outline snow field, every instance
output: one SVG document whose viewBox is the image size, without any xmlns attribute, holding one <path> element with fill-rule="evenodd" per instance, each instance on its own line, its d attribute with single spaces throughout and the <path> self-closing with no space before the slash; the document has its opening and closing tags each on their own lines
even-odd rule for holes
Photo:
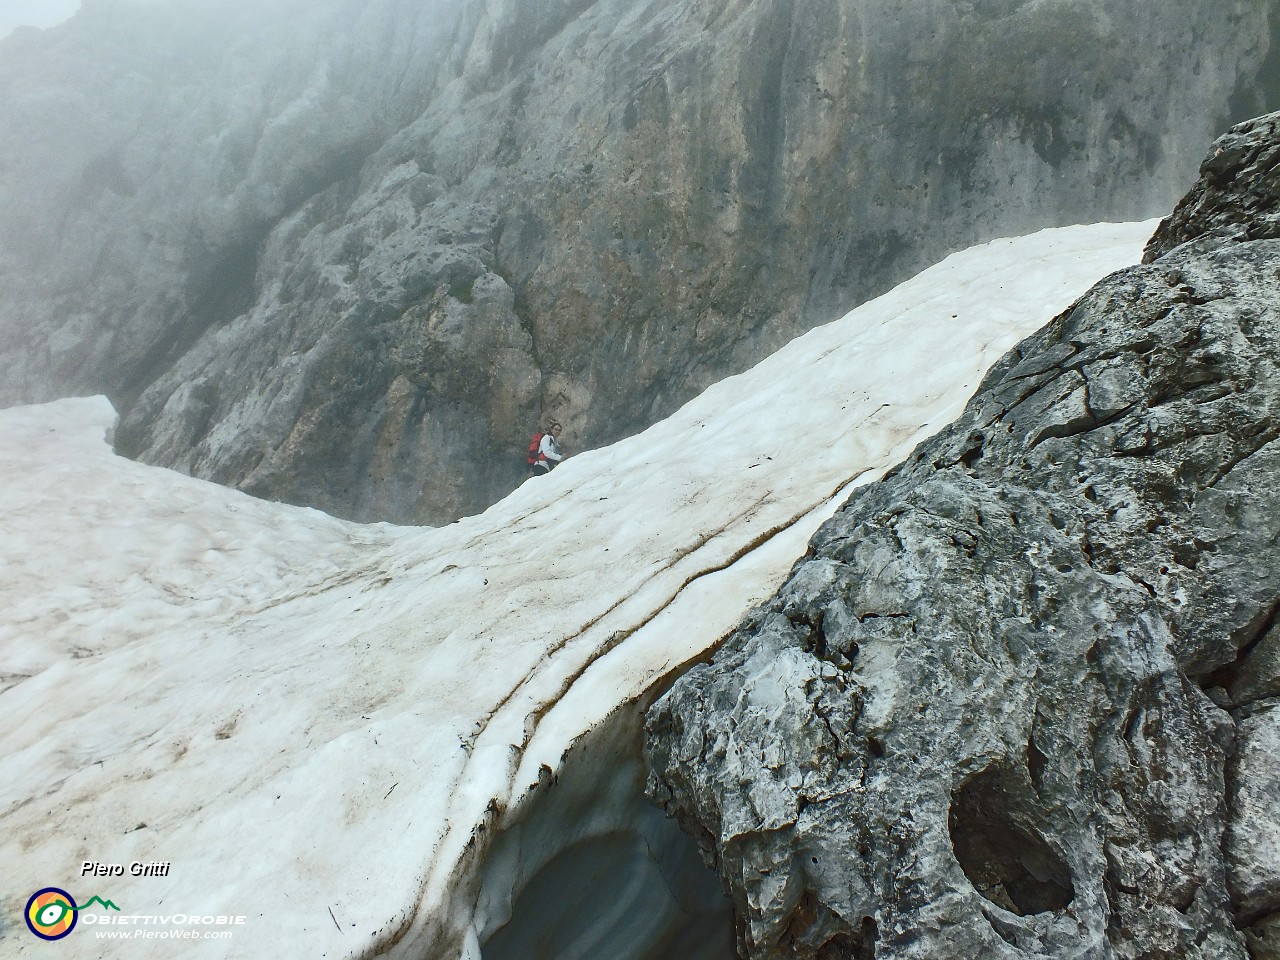
<svg viewBox="0 0 1280 960">
<path fill-rule="evenodd" d="M 483 514 L 437 529 L 355 525 L 117 458 L 104 441 L 115 415 L 101 397 L 0 411 L 0 903 L 0 954 L 33 957 L 49 947 L 27 933 L 20 916 L 29 893 L 48 885 L 115 900 L 126 914 L 177 912 L 248 916 L 229 941 L 100 941 L 87 922 L 59 945 L 67 956 L 117 956 L 452 957 L 476 951 L 488 914 L 506 910 L 490 878 L 478 913 L 483 864 L 496 834 L 518 827 L 548 768 L 554 774 L 571 744 L 711 646 L 779 585 L 811 534 L 857 484 L 871 482 L 959 412 L 992 362 L 1110 271 L 1137 261 L 1153 223 L 1064 228 L 984 245 L 953 256 L 882 297 L 797 340 L 749 372 L 723 381 L 644 434 L 570 459 L 549 476 L 531 480 Z M 84 862 L 171 861 L 168 877 L 80 879 Z M 556 854 L 544 837 L 511 882 Z"/>
</svg>

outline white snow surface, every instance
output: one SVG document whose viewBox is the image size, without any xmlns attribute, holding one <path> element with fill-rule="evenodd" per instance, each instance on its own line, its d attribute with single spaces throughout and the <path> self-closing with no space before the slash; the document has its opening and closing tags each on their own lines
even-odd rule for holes
<svg viewBox="0 0 1280 960">
<path fill-rule="evenodd" d="M 889 293 L 800 338 L 750 371 L 717 384 L 662 423 L 613 446 L 571 457 L 550 476 L 534 478 L 483 514 L 437 529 L 352 524 L 116 457 L 106 442 L 115 414 L 102 397 L 0 411 L 0 956 L 48 956 L 52 947 L 28 934 L 21 918 L 28 896 L 46 885 L 114 901 L 121 914 L 88 908 L 58 950 L 69 957 L 456 957 L 475 952 L 475 876 L 494 829 L 517 820 L 544 763 L 554 771 L 573 740 L 709 649 L 779 585 L 816 528 L 858 484 L 871 482 L 958 414 L 990 364 L 1110 271 L 1136 262 L 1153 223 L 1064 228 L 987 244 L 952 256 Z M 166 930 L 165 925 L 105 927 L 89 922 L 106 915 L 245 916 L 229 940 L 101 940 L 99 930 Z M 83 861 L 123 865 L 125 877 L 81 877 Z M 131 862 L 170 862 L 167 877 L 129 877 Z"/>
</svg>

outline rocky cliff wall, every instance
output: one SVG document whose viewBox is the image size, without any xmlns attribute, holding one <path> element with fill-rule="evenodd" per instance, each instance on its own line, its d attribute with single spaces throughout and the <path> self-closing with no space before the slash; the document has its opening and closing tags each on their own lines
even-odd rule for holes
<svg viewBox="0 0 1280 960">
<path fill-rule="evenodd" d="M 0 350 L 7 372 L 0 399 L 31 401 L 74 392 L 106 392 L 124 413 L 119 443 L 129 454 L 258 493 L 361 519 L 437 522 L 482 508 L 520 480 L 523 442 L 542 415 L 565 419 L 570 447 L 596 446 L 650 423 L 719 378 L 743 369 L 805 328 L 832 318 L 957 247 L 1050 224 L 1149 216 L 1167 209 L 1192 175 L 1202 145 L 1230 114 L 1259 108 L 1280 86 L 1270 39 L 1274 0 L 1060 1 L 724 0 L 356 0 L 135 4 L 98 0 L 65 27 L 0 43 Z"/>
<path fill-rule="evenodd" d="M 1280 242 L 1274 231 L 1280 116 L 1273 114 L 1224 136 L 1203 167 L 1203 179 L 1148 247 L 1149 263 L 1115 274 L 995 366 L 962 417 L 882 482 L 859 491 L 818 533 L 782 591 L 748 617 L 709 664 L 692 669 L 649 714 L 651 791 L 702 843 L 734 899 L 743 958 L 1234 958 L 1280 958 L 1280 572 Z"/>
</svg>

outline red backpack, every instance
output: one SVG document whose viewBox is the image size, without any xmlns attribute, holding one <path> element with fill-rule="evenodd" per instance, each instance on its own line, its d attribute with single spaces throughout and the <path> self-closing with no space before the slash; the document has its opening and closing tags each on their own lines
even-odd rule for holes
<svg viewBox="0 0 1280 960">
<path fill-rule="evenodd" d="M 528 450 L 527 461 L 529 465 L 536 465 L 540 459 L 540 444 L 542 439 L 545 434 L 541 431 L 533 435 Z"/>
</svg>

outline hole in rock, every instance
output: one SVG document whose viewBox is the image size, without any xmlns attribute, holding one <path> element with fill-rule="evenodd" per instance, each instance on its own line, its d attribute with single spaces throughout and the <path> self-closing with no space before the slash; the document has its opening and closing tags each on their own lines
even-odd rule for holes
<svg viewBox="0 0 1280 960">
<path fill-rule="evenodd" d="M 878 934 L 875 922 L 872 918 L 864 918 L 861 924 L 859 935 L 839 934 L 828 941 L 818 950 L 814 960 L 875 960 L 875 951 Z"/>
<path fill-rule="evenodd" d="M 966 876 L 980 894 L 990 901 L 1020 916 L 1062 909 L 1074 898 L 1074 889 L 1069 868 L 1032 826 L 1033 813 L 1029 803 L 1020 801 L 1020 786 L 999 769 L 988 769 L 953 791 L 949 824 L 954 853 Z"/>
<path fill-rule="evenodd" d="M 717 875 L 704 864 L 695 841 L 645 797 L 638 712 L 626 711 L 575 743 L 554 782 L 543 785 L 527 800 L 517 819 L 497 837 L 483 868 L 477 920 L 484 960 L 736 960 L 732 912 Z"/>
</svg>

